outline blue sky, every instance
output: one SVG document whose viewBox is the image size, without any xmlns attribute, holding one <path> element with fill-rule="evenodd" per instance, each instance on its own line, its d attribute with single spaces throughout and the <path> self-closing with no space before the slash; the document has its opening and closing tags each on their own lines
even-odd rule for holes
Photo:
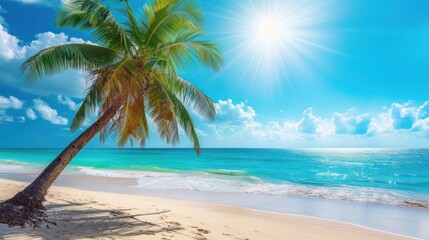
<svg viewBox="0 0 429 240">
<path fill-rule="evenodd" d="M 208 122 L 195 116 L 203 147 L 267 147 L 286 148 L 309 147 L 429 147 L 429 34 L 429 0 L 379 0 L 373 1 L 351 0 L 324 1 L 276 0 L 207 0 L 200 4 L 206 15 L 205 30 L 208 38 L 215 40 L 222 46 L 226 66 L 217 74 L 198 67 L 182 74 L 205 92 L 215 101 L 218 116 L 216 122 Z M 88 34 L 69 29 L 57 28 L 55 24 L 57 2 L 50 0 L 0 0 L 0 135 L 0 147 L 65 147 L 78 133 L 69 133 L 68 128 L 85 89 L 84 73 L 72 71 L 45 78 L 34 84 L 28 84 L 18 77 L 17 69 L 24 60 L 45 47 L 72 42 L 87 42 L 92 40 Z M 148 147 L 166 147 L 152 131 Z M 114 139 L 102 144 L 96 139 L 90 143 L 89 147 L 115 147 Z M 183 134 L 181 147 L 191 146 Z M 131 1 L 136 10 L 140 7 L 141 1 Z"/>
</svg>

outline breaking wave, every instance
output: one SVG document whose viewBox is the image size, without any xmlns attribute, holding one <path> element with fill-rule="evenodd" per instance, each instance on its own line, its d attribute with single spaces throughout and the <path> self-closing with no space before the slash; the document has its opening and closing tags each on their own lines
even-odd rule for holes
<svg viewBox="0 0 429 240">
<path fill-rule="evenodd" d="M 284 196 L 296 196 L 320 198 L 336 200 L 342 200 L 385 204 L 429 208 L 429 202 L 426 198 L 412 197 L 407 194 L 395 191 L 369 187 L 356 187 L 352 186 L 334 187 L 318 187 L 284 183 L 277 184 L 265 182 L 259 178 L 254 176 L 248 176 L 244 171 L 226 170 L 218 170 L 198 172 L 162 172 L 140 171 L 116 170 L 103 170 L 86 167 L 78 167 L 80 172 L 88 175 L 108 177 L 122 177 L 136 179 L 136 188 L 156 190 L 188 190 L 210 192 L 251 193 Z"/>
</svg>

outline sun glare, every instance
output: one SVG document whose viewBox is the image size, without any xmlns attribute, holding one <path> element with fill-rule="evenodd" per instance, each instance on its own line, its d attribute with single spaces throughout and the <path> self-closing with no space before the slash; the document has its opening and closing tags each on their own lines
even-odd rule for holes
<svg viewBox="0 0 429 240">
<path fill-rule="evenodd" d="M 285 46 L 286 42 L 285 35 L 287 26 L 287 22 L 281 16 L 281 12 L 275 9 L 275 6 L 267 5 L 245 5 L 248 15 L 247 24 L 243 25 L 243 34 L 247 39 L 247 45 L 253 49 L 252 51 L 259 52 L 260 56 L 266 60 L 273 61 L 276 54 L 273 55 L 274 52 L 279 52 Z"/>
<path fill-rule="evenodd" d="M 241 74 L 247 74 L 246 82 L 251 77 L 257 91 L 261 91 L 260 85 L 268 90 L 277 86 L 280 81 L 284 81 L 297 72 L 307 74 L 312 71 L 307 66 L 324 64 L 319 58 L 320 51 L 335 51 L 325 46 L 326 41 L 324 23 L 326 23 L 331 9 L 328 4 L 332 1 L 287 0 L 234 0 L 222 16 L 229 25 L 228 29 L 224 29 L 224 39 L 234 43 L 227 53 L 231 57 L 227 66 L 235 70 L 242 67 L 242 71 L 235 71 Z"/>
<path fill-rule="evenodd" d="M 281 27 L 278 20 L 277 20 L 273 18 L 263 18 L 261 19 L 260 19 L 255 27 L 255 33 L 259 39 L 260 40 L 261 40 L 263 44 L 269 42 L 280 40 L 281 34 Z"/>
</svg>

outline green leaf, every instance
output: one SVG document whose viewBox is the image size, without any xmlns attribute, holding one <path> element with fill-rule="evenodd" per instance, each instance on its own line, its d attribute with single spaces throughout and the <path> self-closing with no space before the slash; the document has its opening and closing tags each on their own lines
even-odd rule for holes
<svg viewBox="0 0 429 240">
<path fill-rule="evenodd" d="M 107 66 L 113 63 L 117 59 L 119 55 L 117 51 L 101 46 L 86 44 L 67 44 L 63 45 L 46 48 L 40 51 L 35 55 L 31 57 L 22 64 L 20 69 L 21 73 L 26 79 L 31 80 L 42 77 L 42 76 L 51 75 L 69 69 L 84 70 L 99 69 Z"/>
</svg>

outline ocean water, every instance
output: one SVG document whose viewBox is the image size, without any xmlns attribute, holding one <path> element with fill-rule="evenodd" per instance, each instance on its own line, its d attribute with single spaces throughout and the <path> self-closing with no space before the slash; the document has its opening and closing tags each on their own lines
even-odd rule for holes
<svg viewBox="0 0 429 240">
<path fill-rule="evenodd" d="M 148 189 L 161 189 L 188 190 L 212 192 L 251 193 L 285 196 L 298 196 L 399 205 L 429 206 L 429 149 L 310 149 L 300 150 L 266 149 L 203 149 L 201 156 L 196 156 L 192 149 L 83 149 L 67 168 L 65 174 L 83 174 L 108 177 L 122 177 L 136 179 L 135 188 Z M 0 149 L 0 173 L 29 173 L 41 171 L 62 149 Z"/>
</svg>

